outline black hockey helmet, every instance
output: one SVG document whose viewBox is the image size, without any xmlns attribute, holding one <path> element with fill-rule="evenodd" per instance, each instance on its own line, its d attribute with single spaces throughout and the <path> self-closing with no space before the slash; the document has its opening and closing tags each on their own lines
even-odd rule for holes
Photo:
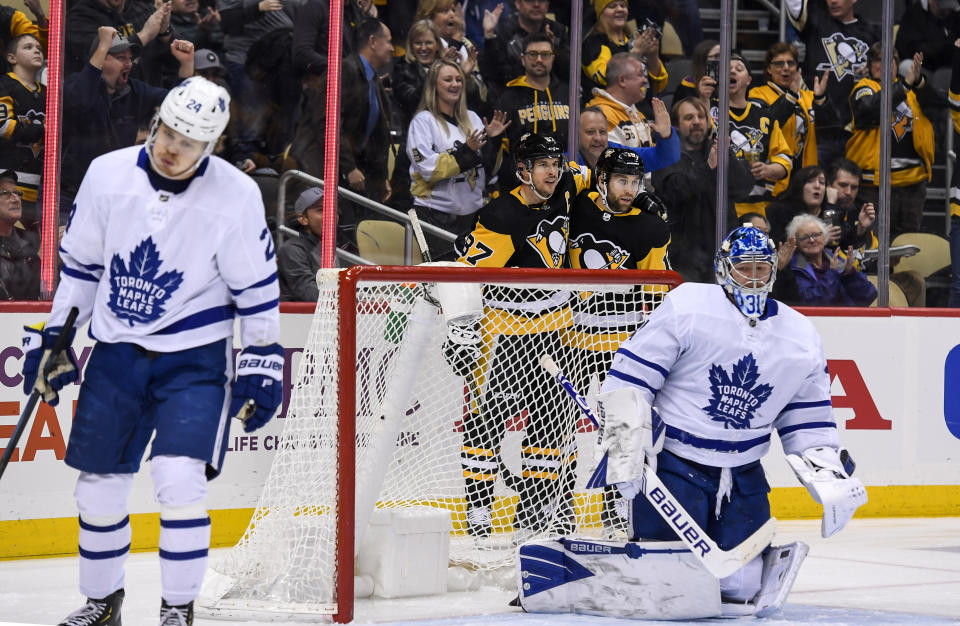
<svg viewBox="0 0 960 626">
<path fill-rule="evenodd" d="M 645 172 L 644 164 L 640 156 L 631 150 L 624 148 L 606 148 L 599 158 L 596 165 L 597 174 L 598 178 L 605 173 L 609 175 L 614 173 L 643 176 Z"/>
<path fill-rule="evenodd" d="M 564 157 L 564 152 L 563 148 L 555 138 L 534 133 L 526 133 L 519 140 L 514 151 L 514 158 L 517 163 L 532 162 L 538 159 L 547 158 L 559 158 L 562 162 Z"/>
<path fill-rule="evenodd" d="M 610 205 L 607 196 L 608 190 L 607 186 L 613 174 L 633 175 L 640 177 L 634 200 L 643 193 L 644 186 L 643 182 L 644 164 L 638 154 L 626 148 L 608 148 L 599 157 L 596 166 L 597 189 L 600 193 L 600 202 L 609 212 L 618 213 L 626 209 L 616 209 Z"/>
</svg>

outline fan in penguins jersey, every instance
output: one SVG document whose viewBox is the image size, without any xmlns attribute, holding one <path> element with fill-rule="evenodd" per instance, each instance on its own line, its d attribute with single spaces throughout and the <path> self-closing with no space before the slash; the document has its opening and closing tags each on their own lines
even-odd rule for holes
<svg viewBox="0 0 960 626">
<path fill-rule="evenodd" d="M 560 332 L 571 324 L 568 290 L 522 290 L 488 285 L 483 292 L 484 320 L 464 329 L 448 328 L 447 358 L 474 393 L 470 415 L 465 417 L 462 462 L 466 486 L 468 531 L 477 537 L 490 534 L 492 526 L 493 489 L 498 473 L 499 450 L 508 420 L 528 411 L 521 450 L 522 478 L 507 484 L 521 495 L 514 522 L 515 527 L 540 531 L 550 526 L 569 531 L 572 517 L 572 469 L 563 444 L 574 425 L 558 420 L 554 408 L 567 402 L 563 390 L 546 376 L 529 376 L 544 352 L 555 354 L 560 350 Z M 480 211 L 473 231 L 457 243 L 460 262 L 479 267 L 510 267 L 557 268 L 568 267 L 567 245 L 570 209 L 577 194 L 590 185 L 590 170 L 563 162 L 563 149 L 556 139 L 531 133 L 521 137 L 513 152 L 521 185 L 493 200 Z"/>
<path fill-rule="evenodd" d="M 57 355 L 47 375 L 44 366 L 71 308 L 78 308 L 77 327 L 90 320 L 89 335 L 97 341 L 85 370 L 65 458 L 67 465 L 80 471 L 75 493 L 79 514 L 80 591 L 89 599 L 61 623 L 67 626 L 86 624 L 121 625 L 120 611 L 124 593 L 124 565 L 132 539 L 126 499 L 148 443 L 153 439 L 148 458 L 160 512 L 161 624 L 192 624 L 194 601 L 205 574 L 211 522 L 205 508 L 208 481 L 221 472 L 232 415 L 241 418 L 247 433 L 264 425 L 274 414 L 282 398 L 283 351 L 278 342 L 278 281 L 275 254 L 258 186 L 231 164 L 211 154 L 229 119 L 229 96 L 226 90 L 203 78 L 193 76 L 171 90 L 163 101 L 144 147 L 135 146 L 108 153 L 92 161 L 77 194 L 60 250 L 63 266 L 48 322 L 25 328 L 24 391 L 38 391 L 47 402 L 56 405 L 60 388 L 77 380 L 80 371 L 69 349 Z M 242 346 L 235 373 L 232 353 L 234 318 L 239 317 Z"/>
<path fill-rule="evenodd" d="M 772 199 L 778 181 L 789 177 L 792 168 L 793 154 L 771 109 L 746 99 L 747 90 L 752 79 L 745 58 L 732 54 L 730 62 L 730 96 L 728 118 L 731 148 L 738 158 L 743 158 L 751 162 L 751 172 L 755 180 L 748 196 L 743 201 L 735 203 L 735 209 L 738 216 L 748 212 L 757 212 L 764 216 L 766 207 Z"/>
<path fill-rule="evenodd" d="M 847 451 L 841 447 L 831 406 L 830 379 L 820 337 L 809 319 L 768 296 L 776 277 L 777 253 L 771 241 L 758 229 L 746 225 L 729 233 L 714 258 L 718 285 L 686 283 L 669 292 L 636 333 L 619 347 L 598 398 L 608 423 L 617 423 L 616 414 L 649 413 L 651 404 L 663 422 L 641 424 L 642 429 L 655 429 L 646 457 L 675 499 L 724 551 L 741 543 L 770 518 L 769 487 L 759 460 L 769 451 L 772 430 L 776 429 L 790 467 L 824 510 L 821 532 L 825 538 L 840 530 L 867 499 L 862 482 L 850 476 L 854 466 Z M 782 603 L 796 573 L 807 549 L 803 544 L 770 548 L 733 574 L 719 581 L 723 599 L 749 612 L 770 602 L 772 593 Z M 631 538 L 675 540 L 676 536 L 644 496 L 632 499 Z M 617 486 L 627 498 L 639 492 L 635 483 Z"/>
</svg>

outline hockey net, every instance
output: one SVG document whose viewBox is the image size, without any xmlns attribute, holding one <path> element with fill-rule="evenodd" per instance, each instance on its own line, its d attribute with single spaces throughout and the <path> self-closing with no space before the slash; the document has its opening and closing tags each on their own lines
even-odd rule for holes
<svg viewBox="0 0 960 626">
<path fill-rule="evenodd" d="M 348 621 L 352 613 L 355 546 L 374 508 L 440 507 L 452 512 L 451 563 L 475 572 L 511 565 L 519 541 L 576 532 L 614 537 L 626 525 L 612 496 L 583 488 L 595 465 L 596 430 L 537 362 L 547 352 L 588 399 L 596 393 L 614 353 L 681 278 L 672 272 L 506 269 L 459 267 L 364 267 L 319 272 L 320 293 L 275 458 L 253 517 L 243 537 L 205 584 L 203 605 L 214 614 L 219 610 L 334 614 L 336 621 Z M 447 321 L 434 297 L 437 283 L 471 284 L 482 291 L 483 313 L 474 325 L 482 337 L 476 360 L 450 358 Z"/>
</svg>

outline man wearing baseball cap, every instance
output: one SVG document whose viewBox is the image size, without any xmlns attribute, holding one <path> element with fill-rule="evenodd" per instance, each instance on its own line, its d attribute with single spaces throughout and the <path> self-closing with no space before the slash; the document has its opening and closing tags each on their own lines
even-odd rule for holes
<svg viewBox="0 0 960 626">
<path fill-rule="evenodd" d="M 194 70 L 195 74 L 206 78 L 219 84 L 225 80 L 227 76 L 226 70 L 217 54 L 209 49 L 203 48 L 197 50 L 194 54 Z"/>
<path fill-rule="evenodd" d="M 312 187 L 301 193 L 293 207 L 302 230 L 297 238 L 286 240 L 279 250 L 278 257 L 280 286 L 282 298 L 288 301 L 318 301 L 319 291 L 316 281 L 316 275 L 321 266 L 321 247 L 323 190 L 319 187 Z"/>
</svg>

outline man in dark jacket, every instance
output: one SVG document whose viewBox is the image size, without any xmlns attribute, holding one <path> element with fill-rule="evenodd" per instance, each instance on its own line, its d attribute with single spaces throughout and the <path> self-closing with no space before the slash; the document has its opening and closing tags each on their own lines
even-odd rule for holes
<svg viewBox="0 0 960 626">
<path fill-rule="evenodd" d="M 90 162 L 98 156 L 117 149 L 135 144 L 138 130 L 146 127 L 168 91 L 129 77 L 132 66 L 132 42 L 119 37 L 113 27 L 104 26 L 99 28 L 97 37 L 89 44 L 89 61 L 82 71 L 69 77 L 64 84 L 64 142 L 62 163 L 61 210 L 67 212 Z M 194 63 L 193 43 L 175 39 L 169 47 L 180 66 L 179 76 L 182 80 L 193 75 Z"/>
<path fill-rule="evenodd" d="M 390 193 L 387 181 L 387 147 L 390 143 L 390 123 L 392 107 L 378 73 L 386 67 L 392 58 L 393 48 L 391 33 L 387 26 L 375 19 L 370 19 L 360 24 L 357 31 L 358 52 L 343 59 L 342 78 L 340 133 L 341 141 L 339 166 L 341 179 L 353 190 L 379 202 L 385 201 Z"/>
<path fill-rule="evenodd" d="M 656 193 L 666 204 L 671 235 L 670 259 L 672 267 L 688 281 L 710 283 L 716 282 L 713 264 L 716 233 L 717 148 L 715 139 L 710 138 L 709 113 L 700 99 L 688 98 L 674 104 L 671 112 L 672 122 L 678 133 L 682 151 L 680 160 L 671 166 L 653 172 L 653 182 Z M 735 225 L 734 202 L 747 196 L 754 185 L 748 164 L 731 154 L 728 163 L 728 209 L 724 231 Z"/>
<path fill-rule="evenodd" d="M 896 49 L 902 59 L 912 59 L 916 52 L 923 53 L 924 71 L 933 72 L 943 67 L 951 67 L 954 40 L 960 35 L 960 15 L 957 11 L 960 6 L 957 0 L 912 0 L 906 7 L 902 16 L 898 22 L 900 26 L 896 39 Z"/>
<path fill-rule="evenodd" d="M 298 215 L 297 219 L 302 229 L 298 237 L 285 241 L 278 251 L 279 276 L 281 295 L 285 301 L 317 302 L 319 291 L 316 281 L 317 272 L 321 267 L 321 246 L 323 190 L 319 186 L 308 189 L 301 194 L 294 205 L 294 210 Z"/>
<path fill-rule="evenodd" d="M 534 33 L 526 39 L 522 58 L 524 74 L 508 82 L 495 108 L 504 111 L 510 123 L 506 131 L 503 147 L 504 157 L 499 176 L 501 189 L 508 192 L 519 184 L 514 173 L 516 167 L 512 160 L 512 148 L 525 133 L 533 133 L 553 137 L 563 146 L 567 146 L 570 115 L 568 86 L 551 76 L 556 53 L 553 39 L 545 33 Z"/>
<path fill-rule="evenodd" d="M 113 28 L 132 45 L 134 54 L 139 54 L 143 48 L 159 37 L 166 45 L 170 41 L 172 34 L 169 24 L 170 6 L 166 2 L 148 18 L 139 31 L 123 15 L 126 0 L 81 0 L 69 10 L 66 18 L 65 49 L 64 69 L 67 75 L 82 71 L 90 57 L 89 44 L 97 35 L 99 26 L 108 26 Z"/>
<path fill-rule="evenodd" d="M 556 57 L 554 65 L 558 72 L 564 72 L 557 78 L 565 78 L 570 60 L 568 29 L 561 24 L 545 17 L 550 5 L 546 0 L 515 0 L 514 5 L 516 11 L 508 16 L 502 16 L 496 21 L 484 19 L 484 43 L 483 50 L 479 57 L 479 69 L 486 82 L 497 90 L 503 89 L 507 82 L 524 73 L 525 69 L 522 58 L 527 37 L 535 33 L 544 33 L 552 38 Z"/>
<path fill-rule="evenodd" d="M 289 154 L 298 161 L 300 169 L 314 176 L 322 177 L 325 151 L 326 105 L 326 88 L 328 57 L 329 4 L 327 0 L 312 0 L 298 10 L 293 33 L 293 57 L 302 81 L 302 94 L 299 114 Z M 346 34 L 343 38 L 342 57 L 347 55 L 352 46 L 348 47 Z"/>
<path fill-rule="evenodd" d="M 34 300 L 39 298 L 39 278 L 40 262 L 35 245 L 26 238 L 22 228 L 18 224 L 22 215 L 21 192 L 17 187 L 17 175 L 11 170 L 5 170 L 0 173 L 0 300 Z"/>
</svg>

